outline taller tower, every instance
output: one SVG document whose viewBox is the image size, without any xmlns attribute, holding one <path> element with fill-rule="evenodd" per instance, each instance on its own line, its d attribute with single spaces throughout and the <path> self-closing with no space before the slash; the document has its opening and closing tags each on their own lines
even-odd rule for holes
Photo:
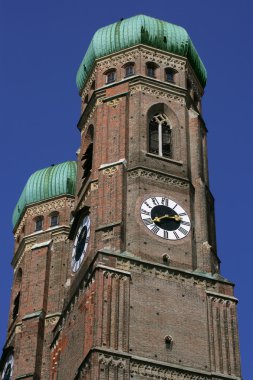
<svg viewBox="0 0 253 380">
<path fill-rule="evenodd" d="M 206 138 L 207 130 L 202 116 L 201 101 L 206 80 L 206 70 L 187 33 L 183 28 L 145 16 L 135 16 L 100 29 L 95 34 L 78 71 L 77 82 L 82 101 L 81 115 L 78 125 L 81 135 L 81 144 L 78 152 L 76 188 L 71 224 L 64 227 L 69 239 L 57 254 L 51 249 L 51 260 L 60 257 L 66 268 L 63 276 L 61 267 L 54 268 L 47 257 L 52 238 L 48 233 L 41 244 L 32 249 L 39 249 L 40 255 L 31 255 L 35 267 L 38 260 L 44 260 L 43 274 L 39 281 L 42 300 L 38 306 L 41 310 L 23 316 L 15 326 L 14 335 L 8 338 L 5 357 L 2 361 L 3 376 L 6 376 L 8 364 L 13 378 L 64 380 L 71 379 L 95 380 L 194 379 L 240 379 L 240 362 L 237 331 L 236 300 L 233 293 L 233 284 L 220 275 L 215 235 L 214 200 L 209 188 Z M 38 316 L 38 325 L 30 335 L 31 345 L 26 342 L 26 323 Z M 25 368 L 30 353 L 35 364 L 27 376 Z M 52 309 L 48 310 L 48 305 L 55 298 L 60 300 Z M 14 267 L 19 264 L 18 257 L 14 256 Z M 23 286 L 32 279 L 26 275 Z M 24 367 L 14 366 L 19 359 Z M 31 351 L 35 344 L 39 354 Z"/>
</svg>

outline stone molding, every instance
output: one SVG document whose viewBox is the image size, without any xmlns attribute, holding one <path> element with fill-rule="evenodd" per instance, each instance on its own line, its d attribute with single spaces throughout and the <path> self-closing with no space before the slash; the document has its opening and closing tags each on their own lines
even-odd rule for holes
<svg viewBox="0 0 253 380">
<path fill-rule="evenodd" d="M 171 368 L 164 366 L 160 365 L 143 363 L 138 361 L 131 360 L 130 365 L 130 375 L 137 375 L 145 377 L 148 379 L 171 380 L 206 380 L 211 378 L 201 374 L 193 373 L 179 369 Z"/>
<path fill-rule="evenodd" d="M 172 280 L 181 283 L 187 283 L 192 286 L 202 286 L 206 289 L 211 290 L 216 290 L 217 286 L 216 284 L 217 280 L 213 280 L 206 278 L 198 277 L 193 274 L 195 273 L 177 271 L 175 268 L 158 266 L 158 265 L 150 263 L 145 263 L 140 261 L 132 260 L 131 258 L 121 257 L 117 257 L 117 268 L 126 271 L 130 273 L 132 272 L 145 274 L 150 275 L 154 277 L 166 280 Z"/>
<path fill-rule="evenodd" d="M 130 94 L 133 94 L 139 92 L 150 95 L 153 95 L 160 98 L 164 98 L 168 100 L 170 102 L 174 101 L 180 103 L 182 107 L 186 104 L 184 96 L 180 96 L 176 94 L 172 94 L 171 91 L 162 90 L 158 88 L 154 87 L 150 85 L 136 84 L 138 85 L 131 86 L 130 89 Z"/>
<path fill-rule="evenodd" d="M 152 171 L 144 168 L 137 168 L 129 171 L 128 172 L 128 178 L 134 179 L 135 178 L 142 177 L 158 182 L 173 185 L 181 188 L 188 189 L 189 187 L 189 183 L 188 181 L 181 178 L 171 176 L 167 174 L 159 172 Z"/>
<path fill-rule="evenodd" d="M 126 369 L 124 368 L 126 368 L 128 364 L 128 360 L 124 358 L 108 354 L 99 353 L 98 360 L 100 364 L 106 367 L 113 367 L 117 368 L 118 367 Z"/>
<path fill-rule="evenodd" d="M 20 233 L 25 222 L 28 217 L 33 217 L 52 212 L 53 211 L 58 211 L 66 206 L 70 209 L 74 209 L 74 197 L 63 197 L 48 201 L 44 201 L 38 204 L 32 205 L 27 206 L 26 210 L 22 218 L 14 235 L 15 239 L 16 239 L 19 234 Z"/>
<path fill-rule="evenodd" d="M 12 262 L 12 264 L 14 268 L 14 273 L 15 273 L 19 266 L 25 253 L 29 251 L 33 250 L 36 245 L 36 236 L 38 235 L 35 235 L 31 236 L 25 237 L 23 241 L 16 252 Z M 59 228 L 52 230 L 47 230 L 42 233 L 45 237 L 46 240 L 47 238 L 48 232 L 52 232 L 52 239 L 49 240 L 53 242 L 53 243 L 57 243 L 61 241 L 65 241 L 68 239 L 69 227 L 65 226 L 59 226 Z M 43 242 L 40 243 L 43 245 Z"/>
</svg>

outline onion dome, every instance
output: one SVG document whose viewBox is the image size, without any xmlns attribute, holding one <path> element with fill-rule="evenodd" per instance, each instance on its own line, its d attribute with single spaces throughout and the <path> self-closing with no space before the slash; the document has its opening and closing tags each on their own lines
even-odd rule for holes
<svg viewBox="0 0 253 380">
<path fill-rule="evenodd" d="M 78 70 L 76 80 L 79 91 L 82 89 L 89 74 L 94 64 L 96 59 L 100 58 L 119 51 L 139 44 L 143 44 L 182 56 L 188 59 L 200 82 L 204 88 L 207 78 L 206 70 L 188 34 L 185 29 L 179 26 L 144 15 L 138 15 L 130 18 L 121 20 L 115 23 L 100 29 L 95 33 L 81 64 Z"/>
<path fill-rule="evenodd" d="M 26 184 L 14 210 L 12 219 L 14 228 L 16 226 L 28 205 L 47 200 L 63 195 L 74 195 L 75 193 L 76 181 L 77 165 L 75 161 L 68 161 L 63 163 L 51 166 L 37 171 L 31 175 Z"/>
</svg>

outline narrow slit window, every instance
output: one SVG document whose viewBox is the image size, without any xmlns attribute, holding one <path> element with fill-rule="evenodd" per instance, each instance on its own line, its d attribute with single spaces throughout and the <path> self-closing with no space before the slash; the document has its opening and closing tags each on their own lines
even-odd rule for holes
<svg viewBox="0 0 253 380">
<path fill-rule="evenodd" d="M 18 315 L 19 310 L 20 298 L 20 292 L 19 292 L 16 297 L 14 301 L 13 311 L 12 318 L 13 316 L 13 320 L 14 318 L 15 320 Z"/>
</svg>

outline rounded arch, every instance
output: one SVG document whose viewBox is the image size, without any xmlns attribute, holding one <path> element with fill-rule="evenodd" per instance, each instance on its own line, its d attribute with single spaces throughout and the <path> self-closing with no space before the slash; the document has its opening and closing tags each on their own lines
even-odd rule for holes
<svg viewBox="0 0 253 380">
<path fill-rule="evenodd" d="M 59 219 L 60 213 L 57 211 L 56 210 L 52 211 L 49 215 L 50 221 L 50 227 L 54 227 L 59 225 Z"/>
<path fill-rule="evenodd" d="M 148 61 L 147 63 L 146 61 L 146 74 L 147 76 L 155 78 L 156 76 L 156 72 L 158 68 L 159 70 L 160 66 L 158 64 L 152 61 Z"/>
<path fill-rule="evenodd" d="M 165 76 L 165 80 L 168 82 L 176 83 L 178 79 L 178 71 L 175 69 L 170 67 L 166 67 L 168 68 L 165 68 L 164 72 Z"/>
<path fill-rule="evenodd" d="M 35 232 L 38 231 L 39 231 L 43 229 L 44 217 L 41 215 L 37 216 L 32 220 L 34 220 L 35 228 Z"/>
<path fill-rule="evenodd" d="M 108 84 L 112 83 L 116 81 L 117 73 L 117 72 L 116 68 L 110 68 L 106 70 L 103 74 L 105 76 L 106 80 L 105 79 L 106 84 Z"/>
</svg>

